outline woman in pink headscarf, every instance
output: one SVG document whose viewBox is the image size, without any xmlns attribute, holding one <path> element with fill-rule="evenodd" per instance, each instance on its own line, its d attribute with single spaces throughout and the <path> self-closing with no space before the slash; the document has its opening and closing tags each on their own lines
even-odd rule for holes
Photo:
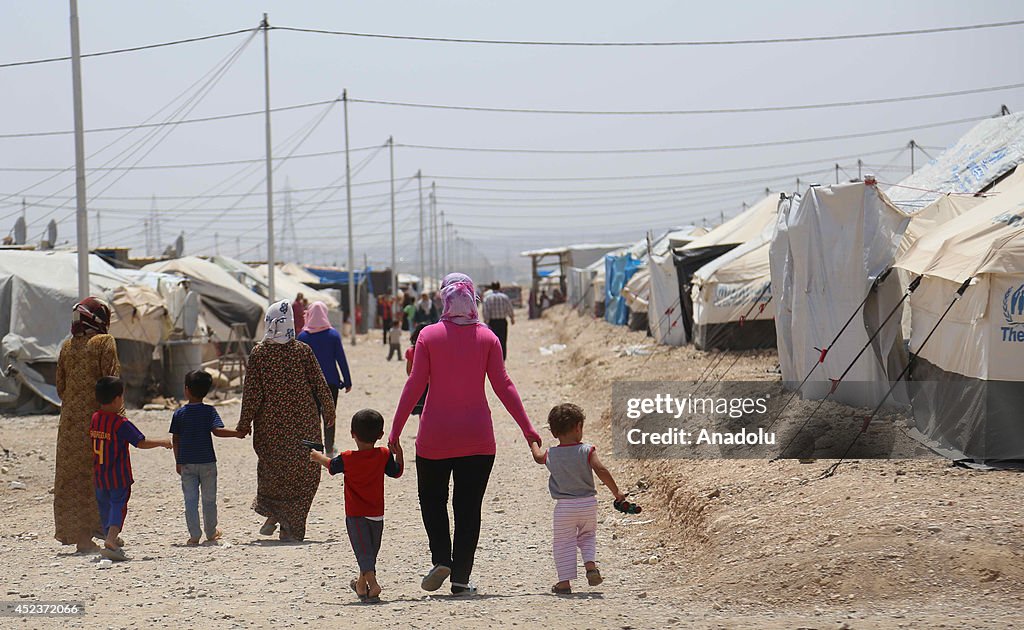
<svg viewBox="0 0 1024 630">
<path fill-rule="evenodd" d="M 459 272 L 445 276 L 441 290 L 443 313 L 438 323 L 425 327 L 418 336 L 415 348 L 412 371 L 402 393 L 394 418 L 389 443 L 393 449 L 400 450 L 399 438 L 410 413 L 429 382 L 429 387 L 416 438 L 416 465 L 420 506 L 434 566 L 421 582 L 424 590 L 435 591 L 451 576 L 451 592 L 456 595 L 476 593 L 469 581 L 480 531 L 482 503 L 496 451 L 492 420 L 484 389 L 485 376 L 504 406 L 519 426 L 529 444 L 542 442 L 528 417 L 515 387 L 505 370 L 499 341 L 492 331 L 479 320 L 476 294 L 471 278 Z M 447 508 L 449 482 L 454 479 L 452 501 L 455 520 L 455 538 L 451 537 Z"/>
<path fill-rule="evenodd" d="M 311 347 L 323 373 L 336 408 L 340 388 L 347 392 L 351 391 L 352 383 L 348 365 L 340 333 L 329 323 L 327 306 L 321 301 L 316 301 L 309 308 L 304 328 L 296 338 Z M 334 457 L 335 426 L 332 422 L 330 426 L 324 425 L 324 440 L 326 455 Z M 339 368 L 342 374 L 339 380 Z"/>
</svg>

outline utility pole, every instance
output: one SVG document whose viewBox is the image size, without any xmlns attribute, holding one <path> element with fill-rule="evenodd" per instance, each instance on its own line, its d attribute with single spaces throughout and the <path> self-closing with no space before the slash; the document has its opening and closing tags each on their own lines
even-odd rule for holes
<svg viewBox="0 0 1024 630">
<path fill-rule="evenodd" d="M 439 214 L 439 222 L 440 232 L 439 236 L 440 240 L 440 250 L 441 256 L 440 258 L 442 270 L 438 277 L 442 277 L 449 272 L 450 267 L 449 265 L 447 247 L 447 226 L 444 217 L 444 212 L 442 209 Z"/>
<path fill-rule="evenodd" d="M 439 266 L 438 262 L 437 235 L 437 211 L 436 188 L 436 182 L 431 182 L 430 202 L 431 220 L 431 246 L 432 252 L 431 256 L 432 266 L 431 275 L 434 282 L 438 281 Z"/>
<path fill-rule="evenodd" d="M 858 159 L 857 162 L 858 181 L 863 181 L 862 173 L 862 169 L 863 163 L 861 159 Z"/>
<path fill-rule="evenodd" d="M 398 277 L 396 253 L 396 233 L 395 210 L 395 191 L 394 168 L 394 148 L 393 137 L 389 136 L 388 140 L 390 167 L 390 215 L 391 237 L 391 274 L 392 284 L 390 293 L 393 297 L 398 291 Z"/>
<path fill-rule="evenodd" d="M 425 223 L 424 222 L 423 194 L 422 185 L 422 170 L 417 170 L 418 190 L 419 210 L 418 251 L 419 265 L 420 285 L 419 289 L 421 294 L 424 289 L 425 285 L 425 265 L 424 261 L 425 255 L 423 244 Z"/>
<path fill-rule="evenodd" d="M 272 150 L 270 100 L 269 36 L 269 27 L 268 16 L 264 12 L 261 27 L 263 31 L 264 55 L 265 101 L 265 132 L 266 154 L 266 194 L 267 216 L 267 259 L 268 289 L 270 302 L 276 302 L 275 277 L 274 232 L 272 166 Z"/>
<path fill-rule="evenodd" d="M 78 296 L 83 299 L 90 295 L 88 225 L 86 202 L 86 183 L 82 89 L 81 60 L 77 0 L 70 0 L 70 35 L 71 39 L 74 127 L 75 163 L 77 255 L 78 269 Z"/>
<path fill-rule="evenodd" d="M 909 141 L 910 157 L 910 162 L 911 174 L 915 173 L 915 153 L 916 143 L 913 139 Z"/>
<path fill-rule="evenodd" d="M 835 166 L 835 184 L 839 184 L 840 171 L 840 167 L 838 163 L 836 163 Z"/>
<path fill-rule="evenodd" d="M 352 345 L 356 345 L 356 320 L 355 315 L 356 311 L 355 298 L 355 264 L 353 234 L 351 178 L 348 116 L 347 89 L 343 91 L 343 104 L 345 147 L 346 191 L 347 203 L 347 215 L 348 267 L 348 291 L 349 317 L 351 333 L 350 340 Z"/>
</svg>

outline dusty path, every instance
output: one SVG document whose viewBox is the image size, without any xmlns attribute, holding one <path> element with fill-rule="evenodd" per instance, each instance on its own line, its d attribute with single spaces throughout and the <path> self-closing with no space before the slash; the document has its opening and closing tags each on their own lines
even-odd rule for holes
<svg viewBox="0 0 1024 630">
<path fill-rule="evenodd" d="M 951 469 L 942 461 L 853 467 L 829 484 L 810 483 L 819 470 L 757 462 L 628 462 L 612 459 L 602 416 L 610 401 L 608 382 L 648 371 L 686 380 L 702 369 L 704 357 L 682 348 L 648 358 L 615 356 L 617 345 L 646 343 L 642 335 L 555 314 L 547 320 L 522 321 L 511 329 L 509 369 L 542 436 L 546 411 L 562 399 L 581 403 L 590 415 L 587 438 L 596 441 L 621 486 L 634 487 L 642 478 L 651 490 L 638 495 L 646 512 L 626 518 L 612 510 L 607 492 L 602 497 L 597 550 L 606 582 L 569 599 L 551 595 L 550 509 L 544 468 L 533 463 L 517 427 L 491 395 L 499 451 L 484 507 L 483 535 L 473 578 L 483 595 L 471 600 L 452 600 L 444 589 L 431 596 L 418 588 L 429 557 L 418 511 L 414 467 L 400 481 L 388 480 L 385 537 L 379 565 L 384 604 L 360 606 L 346 586 L 356 567 L 344 530 L 341 480 L 324 475 L 303 545 L 283 545 L 256 534 L 261 519 L 248 508 L 255 489 L 255 460 L 249 441 L 218 439 L 220 520 L 225 544 L 187 549 L 180 489 L 169 452 L 133 452 L 136 481 L 125 534 L 132 562 L 99 569 L 96 556 L 78 556 L 52 540 L 52 481 L 56 417 L 13 418 L 0 420 L 0 443 L 13 454 L 2 463 L 0 553 L 4 557 L 3 600 L 85 600 L 89 612 L 70 627 L 290 627 L 346 624 L 351 627 L 629 627 L 742 628 L 1013 627 L 1024 605 L 1020 475 L 989 475 Z M 361 407 L 376 407 L 389 419 L 406 376 L 402 363 L 387 363 L 377 334 L 348 349 L 357 385 L 338 405 L 342 423 Z M 169 412 L 131 414 L 147 435 L 166 432 Z M 736 367 L 743 379 L 765 378 L 773 357 L 760 355 Z M 542 357 L 537 347 L 566 342 L 564 352 Z M 238 416 L 237 404 L 220 408 L 229 426 Z M 54 627 L 54 621 L 37 620 L 3 627 Z M 404 441 L 411 452 L 415 421 L 406 428 Z M 21 480 L 26 490 L 9 489 L 11 480 Z"/>
</svg>

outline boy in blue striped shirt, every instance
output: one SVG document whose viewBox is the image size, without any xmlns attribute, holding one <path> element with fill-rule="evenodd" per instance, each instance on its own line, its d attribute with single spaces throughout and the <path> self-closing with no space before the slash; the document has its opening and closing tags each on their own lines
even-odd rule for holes
<svg viewBox="0 0 1024 630">
<path fill-rule="evenodd" d="M 194 370 L 185 375 L 185 393 L 189 403 L 175 411 L 170 425 L 177 472 L 180 476 L 184 499 L 186 524 L 189 532 L 188 546 L 199 545 L 202 532 L 200 528 L 199 513 L 200 492 L 202 496 L 203 526 L 208 541 L 216 541 L 223 534 L 217 526 L 217 469 L 212 436 L 244 438 L 242 434 L 234 430 L 226 429 L 216 409 L 202 402 L 213 387 L 212 375 L 202 370 Z"/>
</svg>

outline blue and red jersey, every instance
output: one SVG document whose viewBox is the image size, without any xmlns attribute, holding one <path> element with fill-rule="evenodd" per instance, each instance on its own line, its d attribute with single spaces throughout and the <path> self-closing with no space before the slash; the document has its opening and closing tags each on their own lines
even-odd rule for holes
<svg viewBox="0 0 1024 630">
<path fill-rule="evenodd" d="M 89 434 L 94 455 L 94 486 L 103 489 L 128 488 L 133 482 L 132 470 L 128 445 L 136 446 L 145 437 L 133 423 L 118 414 L 111 412 L 97 411 L 92 416 Z"/>
</svg>

